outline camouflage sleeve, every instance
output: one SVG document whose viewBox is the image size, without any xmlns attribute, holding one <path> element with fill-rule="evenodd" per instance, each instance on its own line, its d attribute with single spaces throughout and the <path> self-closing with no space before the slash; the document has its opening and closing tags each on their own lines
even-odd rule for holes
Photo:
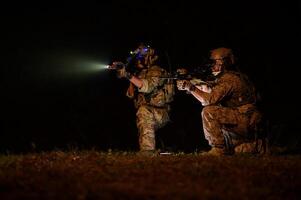
<svg viewBox="0 0 301 200">
<path fill-rule="evenodd" d="M 144 93 L 150 93 L 156 88 L 164 84 L 164 80 L 160 78 L 164 73 L 164 70 L 160 69 L 162 68 L 155 67 L 151 68 L 148 73 L 147 72 L 146 78 L 142 79 L 143 85 L 138 91 Z"/>
<path fill-rule="evenodd" d="M 163 83 L 162 79 L 153 77 L 154 78 L 150 78 L 142 79 L 143 85 L 138 91 L 144 93 L 150 93 L 157 87 L 163 84 Z"/>
<path fill-rule="evenodd" d="M 199 85 L 195 85 L 196 87 L 197 88 L 202 91 L 207 93 L 211 93 L 212 89 L 211 87 L 210 87 L 206 84 L 201 84 Z"/>
<path fill-rule="evenodd" d="M 204 106 L 210 105 L 217 104 L 231 93 L 233 86 L 232 82 L 229 80 L 225 80 L 221 82 L 213 87 L 210 93 L 205 92 L 200 90 L 196 91 L 196 97 L 202 104 Z"/>
</svg>

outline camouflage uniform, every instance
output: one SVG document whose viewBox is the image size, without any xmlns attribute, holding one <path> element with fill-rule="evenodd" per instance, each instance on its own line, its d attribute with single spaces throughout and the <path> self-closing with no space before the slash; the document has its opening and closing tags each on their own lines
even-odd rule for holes
<svg viewBox="0 0 301 200">
<path fill-rule="evenodd" d="M 205 137 L 208 141 L 210 146 L 215 147 L 224 148 L 228 151 L 236 151 L 243 152 L 248 151 L 253 151 L 255 138 L 256 136 L 257 126 L 261 120 L 261 115 L 255 106 L 256 96 L 253 85 L 249 82 L 246 76 L 237 72 L 229 71 L 225 71 L 217 77 L 211 92 L 209 93 L 202 92 L 202 98 L 201 102 L 204 107 L 202 113 L 202 120 Z M 251 145 L 240 146 L 240 148 L 235 148 L 242 144 L 246 144 L 247 142 Z"/>
<path fill-rule="evenodd" d="M 141 151 L 146 150 L 155 150 L 156 145 L 155 142 L 155 131 L 160 128 L 164 126 L 169 120 L 169 106 L 165 100 L 165 94 L 163 88 L 165 81 L 164 79 L 160 79 L 159 77 L 166 76 L 166 71 L 158 66 L 154 65 L 146 69 L 144 69 L 136 76 L 143 81 L 143 88 L 138 89 L 138 93 L 134 95 L 130 90 L 131 86 L 127 92 L 127 96 L 134 99 L 135 106 L 137 109 L 136 117 L 137 115 L 137 126 L 139 133 L 139 145 Z"/>
</svg>

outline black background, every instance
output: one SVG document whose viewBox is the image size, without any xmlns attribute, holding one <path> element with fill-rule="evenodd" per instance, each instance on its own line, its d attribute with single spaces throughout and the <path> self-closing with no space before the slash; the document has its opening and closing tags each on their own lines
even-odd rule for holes
<svg viewBox="0 0 301 200">
<path fill-rule="evenodd" d="M 87 149 L 94 148 L 101 149 L 138 150 L 134 108 L 131 101 L 124 96 L 128 83 L 124 80 L 118 80 L 112 72 L 102 71 L 89 72 L 82 70 L 90 62 L 108 63 L 114 60 L 124 60 L 130 50 L 134 49 L 140 41 L 144 41 L 159 49 L 161 58 L 169 59 L 172 69 L 182 66 L 189 67 L 196 66 L 201 63 L 202 59 L 208 57 L 209 50 L 223 46 L 233 49 L 241 70 L 249 75 L 257 87 L 262 97 L 261 108 L 269 121 L 273 139 L 280 144 L 300 145 L 299 131 L 297 126 L 301 118 L 297 115 L 299 108 L 298 92 L 299 44 L 298 18 L 300 8 L 298 4 L 285 2 L 279 3 L 263 1 L 259 2 L 214 2 L 210 3 L 183 1 L 143 1 L 113 2 L 94 4 L 82 3 L 62 4 L 8 5 L 2 7 L 2 44 L 3 56 L 1 70 L 1 94 L 3 102 L 1 108 L 1 152 L 21 152 L 72 148 Z M 158 146 L 179 150 L 190 151 L 206 148 L 207 144 L 203 136 L 201 124 L 201 104 L 192 97 L 181 92 L 177 92 L 176 99 L 173 103 L 172 122 L 158 133 Z M 169 68 L 167 64 L 163 67 Z"/>
</svg>

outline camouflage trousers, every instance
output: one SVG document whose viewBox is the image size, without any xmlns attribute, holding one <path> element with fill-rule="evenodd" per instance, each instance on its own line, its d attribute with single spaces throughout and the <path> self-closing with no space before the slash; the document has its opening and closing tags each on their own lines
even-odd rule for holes
<svg viewBox="0 0 301 200">
<path fill-rule="evenodd" d="M 203 108 L 202 115 L 202 120 L 204 133 L 206 140 L 208 140 L 210 146 L 224 148 L 229 151 L 234 151 L 236 147 L 240 146 L 246 143 L 255 143 L 255 128 L 254 123 L 258 123 L 260 116 L 257 111 L 253 111 L 246 113 L 242 112 L 238 109 L 218 106 L 207 106 Z M 256 145 L 247 145 L 251 148 L 247 149 L 245 144 L 244 152 L 253 151 L 252 148 Z M 241 151 L 241 148 L 236 148 L 240 151 Z"/>
<path fill-rule="evenodd" d="M 155 150 L 156 146 L 155 137 L 155 133 L 158 129 L 163 127 L 169 121 L 168 110 L 167 108 L 159 108 L 146 105 L 143 105 L 138 108 L 137 114 L 136 112 L 137 120 L 137 126 L 139 133 L 139 144 L 140 150 Z"/>
</svg>

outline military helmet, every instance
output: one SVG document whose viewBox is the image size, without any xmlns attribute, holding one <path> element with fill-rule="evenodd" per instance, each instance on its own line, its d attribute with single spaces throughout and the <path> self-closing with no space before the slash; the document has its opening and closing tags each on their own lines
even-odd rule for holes
<svg viewBox="0 0 301 200">
<path fill-rule="evenodd" d="M 210 51 L 210 59 L 215 60 L 223 60 L 227 62 L 231 65 L 234 64 L 235 60 L 234 62 L 234 56 L 232 51 L 233 50 L 228 48 L 222 47 L 218 48 L 217 48 Z"/>
</svg>

